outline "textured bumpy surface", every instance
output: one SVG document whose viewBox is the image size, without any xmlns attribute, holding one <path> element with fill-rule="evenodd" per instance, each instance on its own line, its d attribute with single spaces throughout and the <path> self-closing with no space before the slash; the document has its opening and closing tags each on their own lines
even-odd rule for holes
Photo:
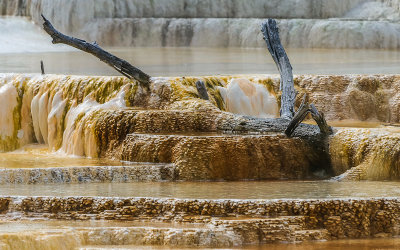
<svg viewBox="0 0 400 250">
<path fill-rule="evenodd" d="M 398 149 L 394 146 L 397 138 L 395 130 L 360 130 L 342 129 L 328 140 L 320 136 L 317 126 L 302 124 L 294 133 L 294 138 L 289 139 L 283 134 L 288 122 L 282 119 L 264 118 L 276 115 L 280 98 L 278 77 L 269 75 L 204 77 L 154 78 L 148 90 L 122 77 L 97 77 L 5 74 L 0 77 L 1 115 L 8 118 L 0 120 L 0 151 L 10 151 L 34 142 L 48 145 L 50 150 L 81 156 L 114 158 L 120 160 L 174 164 L 174 178 L 184 180 L 295 179 L 313 177 L 313 173 L 324 171 L 325 177 L 333 174 L 339 175 L 362 162 L 370 162 L 371 168 L 358 167 L 352 170 L 370 179 L 398 178 Z M 298 106 L 303 93 L 307 93 L 311 101 L 330 120 L 352 119 L 364 121 L 399 122 L 400 96 L 400 78 L 396 75 L 366 75 L 322 76 L 302 75 L 294 78 L 295 87 L 298 92 L 296 106 Z M 199 99 L 195 83 L 199 80 L 204 81 L 210 100 Z M 42 176 L 43 181 L 54 182 L 48 176 L 49 170 L 38 170 L 35 175 L 31 170 L 22 175 Z M 364 145 L 352 153 L 345 148 L 355 148 L 358 141 Z M 12 178 L 30 183 L 35 181 L 30 177 Z M 272 107 L 269 114 L 262 112 L 266 103 Z M 16 172 L 2 171 L 4 175 L 16 176 Z M 72 179 L 79 179 L 81 174 L 78 170 Z M 234 102 L 240 103 L 241 107 L 231 106 Z M 248 113 L 262 118 L 246 116 Z M 374 159 L 375 163 L 367 159 Z"/>
<path fill-rule="evenodd" d="M 330 143 L 330 152 L 333 165 L 333 169 L 336 175 L 346 172 L 335 179 L 340 180 L 364 180 L 368 179 L 375 180 L 397 180 L 400 176 L 400 129 L 397 127 L 388 126 L 384 128 L 358 129 L 347 129 L 339 130 L 332 139 Z"/>
<path fill-rule="evenodd" d="M 181 227 L 187 228 L 194 223 L 200 232 L 215 233 L 212 240 L 196 246 L 237 246 L 249 243 L 253 244 L 269 242 L 278 242 L 285 241 L 289 242 L 310 240 L 394 236 L 399 234 L 399 228 L 400 205 L 398 199 L 362 199 L 320 200 L 278 200 L 274 201 L 256 200 L 209 200 L 134 198 L 58 197 L 2 197 L 0 200 L 2 219 L 7 219 L 9 215 L 25 218 L 53 218 L 71 220 L 83 220 L 100 219 L 111 220 L 180 222 Z M 126 237 L 130 237 L 139 232 L 144 233 L 155 230 L 150 228 L 144 229 L 137 229 L 126 232 Z M 195 243 L 181 241 L 175 245 L 187 245 L 195 246 Z M 147 244 L 163 245 L 163 236 L 161 239 Z M 220 235 L 221 229 L 227 231 L 225 238 Z M 171 229 L 164 229 L 163 234 L 172 233 Z M 200 228 L 206 225 L 208 232 Z M 103 230 L 110 233 L 113 229 Z"/>
<path fill-rule="evenodd" d="M 103 182 L 117 182 L 152 181 L 172 181 L 176 180 L 175 166 L 172 164 L 141 164 L 143 165 L 127 166 L 99 166 L 46 168 L 0 169 L 0 184 L 35 184 L 64 183 L 80 183 Z"/>
</svg>

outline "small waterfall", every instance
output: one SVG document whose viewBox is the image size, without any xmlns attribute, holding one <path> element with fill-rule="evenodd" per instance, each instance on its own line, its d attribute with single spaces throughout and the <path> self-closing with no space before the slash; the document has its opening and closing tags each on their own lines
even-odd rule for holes
<svg viewBox="0 0 400 250">
<path fill-rule="evenodd" d="M 245 115 L 249 115 L 259 117 L 270 118 L 277 117 L 278 113 L 278 105 L 275 97 L 271 95 L 269 91 L 261 84 L 252 84 L 249 80 L 245 79 L 232 79 L 226 88 L 220 86 L 219 89 L 226 105 L 226 110 L 233 113 Z"/>
<path fill-rule="evenodd" d="M 97 157 L 97 147 L 93 127 L 93 113 L 101 109 L 120 109 L 125 107 L 125 94 L 132 85 L 124 78 L 92 78 L 88 77 L 83 79 L 71 77 L 41 76 L 24 77 L 17 75 L 3 75 L 0 83 L 0 99 L 2 103 L 0 113 L 4 118 L 0 123 L 0 150 L 7 151 L 15 149 L 28 143 L 37 142 L 49 145 L 50 149 L 57 150 L 61 148 L 64 153 Z"/>
<path fill-rule="evenodd" d="M 35 75 L 29 76 L 5 74 L 0 77 L 0 115 L 5 118 L 0 121 L 0 151 L 10 151 L 33 142 L 45 144 L 53 151 L 60 150 L 65 153 L 80 156 L 99 157 L 99 149 L 103 144 L 108 146 L 105 140 L 100 139 L 104 132 L 106 136 L 115 136 L 123 139 L 131 129 L 124 130 L 118 129 L 120 120 L 115 120 L 114 116 L 130 107 L 141 109 L 155 108 L 159 110 L 164 108 L 181 110 L 198 109 L 200 99 L 197 98 L 197 92 L 194 86 L 198 78 L 155 78 L 151 87 L 151 91 L 145 91 L 141 87 L 125 78 L 121 77 L 81 77 L 75 76 Z M 264 81 L 255 79 L 253 83 L 246 79 L 233 79 L 227 87 L 228 78 L 203 78 L 207 85 L 210 101 L 201 105 L 202 109 L 226 110 L 236 113 L 261 117 L 271 117 L 277 114 L 278 107 L 275 97 L 270 94 L 272 86 L 260 84 Z M 133 128 L 141 126 L 138 119 Z M 162 126 L 171 126 L 164 122 Z M 133 125 L 128 122 L 129 128 Z M 116 126 L 115 131 L 111 126 Z"/>
<path fill-rule="evenodd" d="M 400 176 L 400 129 L 397 127 L 384 127 L 386 128 L 368 129 L 358 129 L 352 128 L 339 130 L 333 137 L 330 142 L 330 151 L 333 169 L 339 180 L 363 180 L 367 179 L 374 180 L 383 180 L 398 179 Z"/>
</svg>

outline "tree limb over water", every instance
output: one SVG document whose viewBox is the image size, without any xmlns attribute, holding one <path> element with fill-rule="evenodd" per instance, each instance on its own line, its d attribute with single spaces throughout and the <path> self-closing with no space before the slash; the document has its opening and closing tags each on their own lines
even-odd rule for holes
<svg viewBox="0 0 400 250">
<path fill-rule="evenodd" d="M 143 86 L 148 86 L 150 81 L 150 76 L 145 73 L 139 69 L 133 66 L 125 60 L 121 59 L 102 49 L 96 42 L 92 43 L 89 43 L 83 40 L 65 35 L 55 29 L 51 23 L 42 15 L 41 15 L 44 20 L 43 27 L 46 32 L 52 37 L 52 44 L 62 43 L 76 48 L 83 51 L 91 54 L 95 56 L 128 78 L 138 80 Z"/>
<path fill-rule="evenodd" d="M 320 114 L 314 105 L 314 104 L 309 105 L 304 95 L 301 105 L 295 114 L 294 109 L 296 94 L 294 87 L 292 68 L 288 57 L 280 40 L 278 28 L 275 19 L 269 19 L 263 23 L 261 30 L 269 51 L 277 67 L 281 77 L 280 80 L 280 89 L 282 93 L 281 100 L 280 116 L 284 119 L 291 120 L 285 131 L 285 134 L 290 137 L 294 131 L 306 117 L 310 112 L 313 119 L 316 121 L 321 133 L 326 135 L 332 133 L 332 128 L 327 123 L 322 112 Z"/>
</svg>

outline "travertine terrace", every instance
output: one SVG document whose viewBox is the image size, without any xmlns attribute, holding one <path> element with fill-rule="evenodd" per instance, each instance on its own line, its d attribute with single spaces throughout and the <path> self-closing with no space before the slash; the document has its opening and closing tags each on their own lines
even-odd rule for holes
<svg viewBox="0 0 400 250">
<path fill-rule="evenodd" d="M 88 157 L 113 159 L 138 162 L 134 165 L 5 169 L 0 169 L 0 184 L 98 183 L 150 181 L 215 180 L 328 179 L 336 175 L 335 180 L 364 179 L 388 180 L 398 178 L 398 153 L 396 128 L 389 125 L 398 122 L 399 95 L 393 89 L 399 89 L 400 76 L 360 75 L 329 76 L 302 75 L 294 78 L 299 100 L 304 92 L 330 120 L 350 119 L 362 121 L 371 120 L 389 124 L 381 128 L 337 128 L 331 137 L 322 137 L 316 126 L 303 124 L 293 138 L 288 138 L 281 132 L 287 122 L 274 126 L 271 122 L 277 111 L 272 110 L 270 114 L 259 113 L 259 118 L 239 114 L 247 111 L 228 104 L 230 98 L 242 98 L 256 114 L 263 104 L 257 97 L 279 105 L 278 78 L 272 75 L 164 78 L 153 78 L 149 90 L 121 77 L 88 77 L 47 75 L 43 76 L 8 74 L 1 77 L 2 101 L 10 104 L 1 110 L 4 117 L 12 118 L 1 121 L 1 150 L 9 151 L 35 143 L 47 145 L 53 151 Z M 398 200 L 394 198 L 303 200 L 215 200 L 135 198 L 3 196 L 1 200 L 2 219 L 6 221 L 12 219 L 28 220 L 32 218 L 68 220 L 160 221 L 161 225 L 144 228 L 140 226 L 92 227 L 77 226 L 72 233 L 67 227 L 55 239 L 71 238 L 71 246 L 93 245 L 99 234 L 109 235 L 102 245 L 124 244 L 220 247 L 230 247 L 262 243 L 373 237 L 390 237 L 398 235 Z M 194 86 L 196 79 L 205 81 L 211 101 L 200 100 Z M 35 244 L 42 244 L 38 235 L 30 234 L 27 238 Z M 305 136 L 302 131 L 308 131 L 309 136 Z M 11 241 L 4 245 L 18 244 Z"/>
</svg>

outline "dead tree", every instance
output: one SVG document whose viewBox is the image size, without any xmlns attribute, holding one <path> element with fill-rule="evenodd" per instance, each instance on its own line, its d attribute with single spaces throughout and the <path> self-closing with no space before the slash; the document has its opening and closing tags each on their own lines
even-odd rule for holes
<svg viewBox="0 0 400 250">
<path fill-rule="evenodd" d="M 43 61 L 41 59 L 40 63 L 41 67 L 41 74 L 44 75 L 45 74 Z"/>
<path fill-rule="evenodd" d="M 322 112 L 318 112 L 314 104 L 309 105 L 306 99 L 306 95 L 304 96 L 301 105 L 295 114 L 294 111 L 294 107 L 296 95 L 293 78 L 292 67 L 288 57 L 280 41 L 278 28 L 275 19 L 269 19 L 262 24 L 262 29 L 263 37 L 267 45 L 269 51 L 277 67 L 280 74 L 280 90 L 282 93 L 281 100 L 280 117 L 291 121 L 285 131 L 286 136 L 291 136 L 296 128 L 306 117 L 308 113 L 311 113 L 313 119 L 316 121 L 321 133 L 326 134 L 332 134 L 332 129 L 327 124 Z"/>
<path fill-rule="evenodd" d="M 205 84 L 203 81 L 199 80 L 200 81 L 196 81 L 196 88 L 198 92 L 198 94 L 200 98 L 205 100 L 209 100 L 209 98 Z"/>
<path fill-rule="evenodd" d="M 289 60 L 287 55 L 281 43 L 279 36 L 279 32 L 276 23 L 275 19 L 269 19 L 262 24 L 262 31 L 264 39 L 267 45 L 269 51 L 277 67 L 281 77 L 280 82 L 280 90 L 282 91 L 281 102 L 280 114 L 281 118 L 284 118 L 289 120 L 293 118 L 294 114 L 294 104 L 296 95 L 295 92 L 293 80 L 292 67 Z"/>
<path fill-rule="evenodd" d="M 43 27 L 46 32 L 52 37 L 52 44 L 62 43 L 76 48 L 83 51 L 91 54 L 95 56 L 128 78 L 137 80 L 144 86 L 148 87 L 150 80 L 150 76 L 145 73 L 139 69 L 133 66 L 125 60 L 121 59 L 102 49 L 96 42 L 92 43 L 89 43 L 83 40 L 65 35 L 55 29 L 51 23 L 42 14 L 42 18 L 44 19 Z"/>
<path fill-rule="evenodd" d="M 322 112 L 318 112 L 314 104 L 308 104 L 307 98 L 307 94 L 304 94 L 301 105 L 299 107 L 293 118 L 290 122 L 285 131 L 285 134 L 290 137 L 293 133 L 294 131 L 299 125 L 307 116 L 310 113 L 312 117 L 316 122 L 319 128 L 321 133 L 327 135 L 333 133 L 332 129 L 327 123 Z"/>
</svg>

